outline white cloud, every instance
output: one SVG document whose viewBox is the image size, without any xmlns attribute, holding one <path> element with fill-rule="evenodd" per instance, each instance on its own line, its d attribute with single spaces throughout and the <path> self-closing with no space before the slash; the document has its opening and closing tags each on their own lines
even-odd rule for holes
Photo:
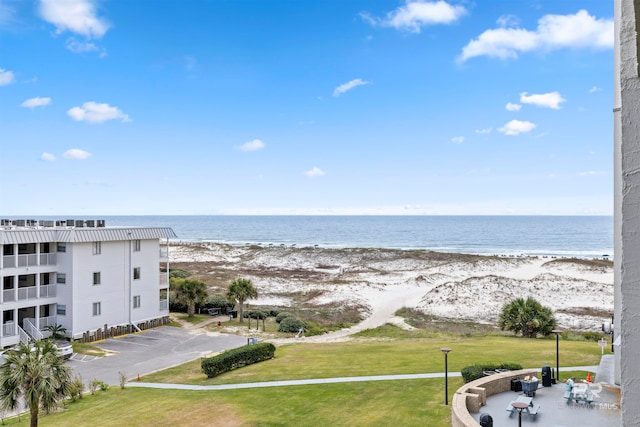
<svg viewBox="0 0 640 427">
<path fill-rule="evenodd" d="M 0 86 L 2 86 L 10 84 L 14 82 L 14 75 L 12 71 L 5 70 L 1 68 L 0 69 Z"/>
<path fill-rule="evenodd" d="M 489 128 L 479 129 L 475 130 L 475 133 L 478 134 L 487 134 L 491 133 L 493 129 L 491 127 Z"/>
<path fill-rule="evenodd" d="M 339 96 L 344 93 L 358 86 L 362 85 L 366 85 L 370 83 L 359 78 L 357 78 L 341 85 L 335 88 L 333 95 L 335 97 Z"/>
<path fill-rule="evenodd" d="M 506 27 L 511 27 L 516 26 L 519 24 L 519 20 L 517 16 L 511 14 L 507 14 L 499 17 L 496 22 L 498 26 L 503 28 Z"/>
<path fill-rule="evenodd" d="M 586 172 L 581 172 L 577 175 L 582 176 L 599 176 L 607 174 L 603 171 L 588 171 Z"/>
<path fill-rule="evenodd" d="M 52 154 L 47 152 L 43 152 L 41 155 L 41 158 L 42 160 L 52 162 L 56 160 L 56 156 Z"/>
<path fill-rule="evenodd" d="M 537 28 L 532 31 L 520 28 L 500 28 L 487 30 L 467 44 L 458 58 L 459 63 L 474 57 L 485 56 L 502 59 L 517 58 L 518 54 L 537 50 L 544 51 L 551 51 L 566 48 L 580 49 L 578 48 L 612 49 L 614 40 L 613 19 L 597 19 L 585 10 L 581 10 L 574 15 L 545 15 L 538 22 Z"/>
<path fill-rule="evenodd" d="M 506 135 L 515 136 L 513 135 L 518 135 L 522 133 L 526 133 L 531 131 L 537 126 L 533 123 L 528 121 L 512 120 L 507 123 L 502 127 L 497 130 Z"/>
<path fill-rule="evenodd" d="M 561 109 L 560 104 L 566 101 L 560 94 L 559 92 L 555 91 L 550 93 L 540 94 L 535 94 L 529 95 L 525 92 L 520 93 L 520 102 L 527 104 L 531 104 L 536 105 L 541 107 L 545 107 L 553 109 Z"/>
<path fill-rule="evenodd" d="M 91 42 L 85 41 L 77 41 L 75 38 L 71 37 L 66 40 L 65 46 L 68 50 L 75 53 L 100 52 L 99 56 L 102 58 L 107 56 L 106 49 L 102 48 Z"/>
<path fill-rule="evenodd" d="M 51 98 L 47 97 L 42 98 L 40 97 L 34 97 L 36 98 L 31 98 L 24 101 L 21 105 L 22 107 L 29 108 L 43 107 L 49 105 L 51 102 Z"/>
<path fill-rule="evenodd" d="M 451 141 L 455 143 L 463 143 L 465 139 L 464 136 L 456 136 L 451 138 Z"/>
<path fill-rule="evenodd" d="M 120 119 L 123 122 L 131 122 L 129 116 L 116 107 L 112 107 L 106 103 L 86 102 L 80 107 L 74 107 L 67 111 L 67 114 L 73 119 L 77 121 L 84 121 L 90 123 L 101 123 L 110 120 Z"/>
<path fill-rule="evenodd" d="M 505 105 L 505 109 L 509 111 L 515 112 L 516 111 L 520 111 L 522 107 L 520 104 L 517 104 L 509 102 Z"/>
<path fill-rule="evenodd" d="M 96 15 L 96 2 L 92 0 L 40 0 L 39 14 L 46 21 L 54 25 L 58 34 L 68 31 L 82 35 L 88 38 L 100 38 L 107 32 L 109 25 L 104 19 Z"/>
<path fill-rule="evenodd" d="M 264 142 L 262 140 L 258 139 L 254 139 L 245 143 L 239 147 L 240 150 L 245 152 L 256 151 L 264 148 L 265 146 Z"/>
<path fill-rule="evenodd" d="M 64 158 L 75 160 L 84 160 L 91 156 L 92 155 L 88 152 L 84 150 L 80 149 L 68 149 L 63 155 Z"/>
<path fill-rule="evenodd" d="M 602 90 L 600 87 L 594 86 L 590 88 L 588 92 L 591 93 L 593 93 L 598 92 Z"/>
<path fill-rule="evenodd" d="M 305 172 L 305 176 L 306 175 L 309 177 L 316 177 L 325 175 L 325 172 L 319 168 L 317 167 L 313 167 L 313 168 Z"/>
<path fill-rule="evenodd" d="M 436 1 L 427 1 L 419 0 L 415 1 L 407 0 L 405 4 L 390 12 L 383 18 L 376 18 L 367 13 L 361 13 L 361 17 L 373 26 L 392 27 L 401 30 L 406 30 L 415 33 L 420 33 L 422 27 L 425 26 L 439 24 L 449 24 L 456 21 L 468 12 L 463 6 L 458 5 L 454 6 L 442 0 Z"/>
</svg>

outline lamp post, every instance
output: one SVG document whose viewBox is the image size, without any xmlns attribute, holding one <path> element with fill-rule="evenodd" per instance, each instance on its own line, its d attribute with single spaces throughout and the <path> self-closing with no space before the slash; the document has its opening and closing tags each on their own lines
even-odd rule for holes
<svg viewBox="0 0 640 427">
<path fill-rule="evenodd" d="M 562 332 L 561 330 L 554 329 L 554 330 L 550 331 L 556 335 L 556 382 L 559 382 L 560 378 L 559 373 L 559 336 Z"/>
<path fill-rule="evenodd" d="M 445 405 L 448 405 L 448 353 L 453 350 L 450 348 L 441 348 L 440 350 L 444 353 L 445 367 Z"/>
</svg>

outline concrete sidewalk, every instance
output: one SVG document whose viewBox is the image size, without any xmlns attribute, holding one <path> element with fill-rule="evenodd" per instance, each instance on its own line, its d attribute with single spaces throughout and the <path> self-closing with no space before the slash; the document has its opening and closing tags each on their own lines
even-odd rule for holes
<svg viewBox="0 0 640 427">
<path fill-rule="evenodd" d="M 198 390 L 202 391 L 207 390 L 223 390 L 274 387 L 304 385 L 358 382 L 375 381 L 389 381 L 402 380 L 421 379 L 444 378 L 445 374 L 441 373 L 409 374 L 370 376 L 346 377 L 294 380 L 247 383 L 215 385 L 206 386 L 182 384 L 159 383 L 131 382 L 127 383 L 127 387 L 141 387 L 163 389 Z M 597 372 L 597 366 L 583 366 L 579 367 L 570 367 L 562 368 L 565 370 L 579 370 L 593 372 Z M 461 377 L 461 372 L 449 372 L 448 377 Z"/>
</svg>

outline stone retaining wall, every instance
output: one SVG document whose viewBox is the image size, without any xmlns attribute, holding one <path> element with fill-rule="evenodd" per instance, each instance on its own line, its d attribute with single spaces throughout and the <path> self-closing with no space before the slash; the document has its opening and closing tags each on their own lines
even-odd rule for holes
<svg viewBox="0 0 640 427">
<path fill-rule="evenodd" d="M 491 395 L 504 392 L 511 390 L 511 380 L 515 378 L 522 378 L 528 375 L 537 375 L 539 371 L 534 369 L 527 369 L 525 370 L 511 371 L 490 375 L 465 384 L 456 391 L 453 397 L 452 404 L 452 427 L 480 427 L 480 424 L 469 414 L 480 412 L 480 407 L 486 405 L 486 399 Z"/>
</svg>

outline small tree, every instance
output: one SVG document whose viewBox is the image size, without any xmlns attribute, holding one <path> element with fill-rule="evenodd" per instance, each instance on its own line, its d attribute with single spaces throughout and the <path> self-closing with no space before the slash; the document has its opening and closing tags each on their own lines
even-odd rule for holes
<svg viewBox="0 0 640 427">
<path fill-rule="evenodd" d="M 503 330 L 507 330 L 512 331 L 516 334 L 521 333 L 524 337 L 535 338 L 537 334 L 548 335 L 555 329 L 557 324 L 551 309 L 542 305 L 531 296 L 526 299 L 518 298 L 504 305 L 499 318 L 499 327 Z"/>
<path fill-rule="evenodd" d="M 208 296 L 206 284 L 197 280 L 184 279 L 178 278 L 172 278 L 170 284 L 175 286 L 175 293 L 176 299 L 187 306 L 188 317 L 194 317 L 196 304 L 203 305 L 206 301 Z"/>
<path fill-rule="evenodd" d="M 54 339 L 65 339 L 66 337 L 66 332 L 67 332 L 66 328 L 61 325 L 57 324 L 53 324 L 55 325 L 49 325 L 45 327 L 45 330 L 51 332 L 51 338 Z"/>
<path fill-rule="evenodd" d="M 231 282 L 227 294 L 227 298 L 231 301 L 236 301 L 239 306 L 239 314 L 240 322 L 243 323 L 243 307 L 246 300 L 258 297 L 258 294 L 251 280 L 243 278 L 237 278 Z"/>
<path fill-rule="evenodd" d="M 14 410 L 24 403 L 29 409 L 31 417 L 30 422 L 30 427 L 37 427 L 40 408 L 47 412 L 49 412 L 56 408 L 61 400 L 70 395 L 72 387 L 72 381 L 70 368 L 64 364 L 64 360 L 57 355 L 56 348 L 50 341 L 44 340 L 28 344 L 22 343 L 14 350 L 8 351 L 5 361 L 0 366 L 0 406 L 5 410 Z"/>
</svg>

